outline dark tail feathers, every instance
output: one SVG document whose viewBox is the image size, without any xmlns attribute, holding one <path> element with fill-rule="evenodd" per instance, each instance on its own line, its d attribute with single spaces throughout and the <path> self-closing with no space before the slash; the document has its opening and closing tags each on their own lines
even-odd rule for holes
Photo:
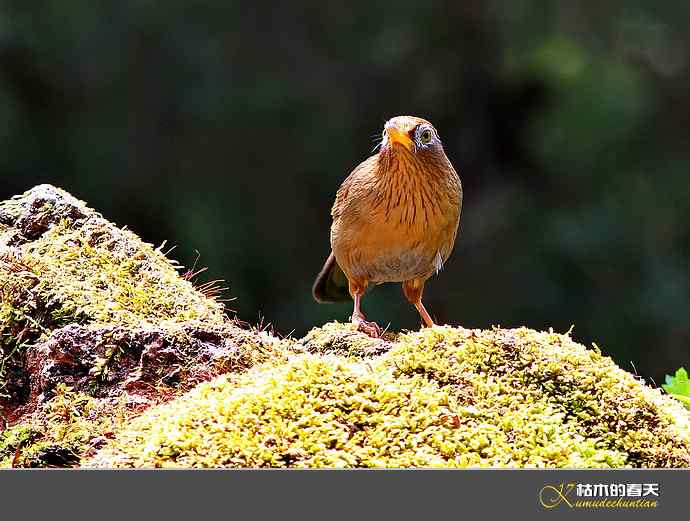
<svg viewBox="0 0 690 521">
<path fill-rule="evenodd" d="M 338 264 L 333 253 L 331 253 L 317 277 L 312 288 L 312 293 L 315 300 L 320 303 L 346 302 L 351 299 L 348 287 L 348 281 L 344 273 Z"/>
</svg>

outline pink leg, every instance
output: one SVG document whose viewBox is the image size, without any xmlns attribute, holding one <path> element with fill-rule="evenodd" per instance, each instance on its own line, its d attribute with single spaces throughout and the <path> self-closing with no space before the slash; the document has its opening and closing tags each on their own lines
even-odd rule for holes
<svg viewBox="0 0 690 521">
<path fill-rule="evenodd" d="M 353 313 L 351 317 L 351 322 L 357 325 L 357 330 L 376 338 L 381 337 L 381 328 L 374 322 L 366 321 L 365 316 L 361 310 L 361 298 L 364 293 L 365 288 L 363 288 L 350 282 L 349 286 L 350 292 L 354 301 L 354 306 Z"/>
<path fill-rule="evenodd" d="M 425 324 L 429 327 L 434 327 L 435 323 L 425 308 L 421 300 L 414 304 Z"/>
<path fill-rule="evenodd" d="M 421 279 L 413 279 L 415 280 L 405 281 L 402 285 L 404 294 L 409 302 L 413 304 L 418 311 L 423 321 L 427 327 L 432 327 L 436 325 L 430 315 L 427 311 L 422 302 L 422 296 L 425 280 Z"/>
</svg>

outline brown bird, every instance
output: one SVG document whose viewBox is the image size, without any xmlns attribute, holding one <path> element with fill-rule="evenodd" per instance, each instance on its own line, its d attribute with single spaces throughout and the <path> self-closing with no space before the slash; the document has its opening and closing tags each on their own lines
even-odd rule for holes
<svg viewBox="0 0 690 521">
<path fill-rule="evenodd" d="M 462 189 L 459 177 L 445 154 L 439 135 L 430 122 L 414 116 L 398 116 L 385 123 L 380 151 L 357 166 L 339 188 L 331 213 L 333 219 L 330 238 L 332 252 L 326 261 L 313 286 L 313 296 L 319 302 L 335 302 L 354 299 L 354 308 L 351 320 L 362 331 L 374 336 L 380 336 L 380 329 L 376 323 L 367 321 L 361 309 L 361 299 L 369 285 L 401 281 L 404 295 L 416 308 L 427 326 L 433 326 L 434 322 L 422 303 L 422 294 L 426 280 L 442 269 L 453 248 L 459 224 L 462 202 Z"/>
</svg>

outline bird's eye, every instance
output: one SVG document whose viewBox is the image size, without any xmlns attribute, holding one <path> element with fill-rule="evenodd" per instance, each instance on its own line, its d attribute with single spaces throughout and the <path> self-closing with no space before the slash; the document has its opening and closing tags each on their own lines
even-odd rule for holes
<svg viewBox="0 0 690 521">
<path fill-rule="evenodd" d="M 433 135 L 431 130 L 427 128 L 422 131 L 419 136 L 420 143 L 423 145 L 427 145 L 432 141 Z"/>
</svg>

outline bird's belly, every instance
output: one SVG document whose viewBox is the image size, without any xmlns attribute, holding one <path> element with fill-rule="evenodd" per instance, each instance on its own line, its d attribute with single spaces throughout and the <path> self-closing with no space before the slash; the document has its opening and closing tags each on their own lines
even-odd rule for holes
<svg viewBox="0 0 690 521">
<path fill-rule="evenodd" d="M 434 256 L 418 249 L 408 249 L 387 252 L 383 251 L 376 255 L 369 258 L 367 262 L 362 264 L 361 269 L 366 273 L 363 273 L 370 282 L 376 284 L 387 282 L 400 282 L 417 278 L 426 278 L 435 270 L 434 263 Z"/>
<path fill-rule="evenodd" d="M 396 213 L 397 209 L 388 216 L 371 214 L 365 218 L 338 219 L 332 228 L 331 245 L 337 261 L 349 279 L 376 284 L 387 282 L 400 282 L 420 278 L 427 278 L 439 271 L 451 252 L 458 224 L 457 213 L 444 214 L 440 212 L 427 222 L 420 219 L 410 225 Z"/>
</svg>

